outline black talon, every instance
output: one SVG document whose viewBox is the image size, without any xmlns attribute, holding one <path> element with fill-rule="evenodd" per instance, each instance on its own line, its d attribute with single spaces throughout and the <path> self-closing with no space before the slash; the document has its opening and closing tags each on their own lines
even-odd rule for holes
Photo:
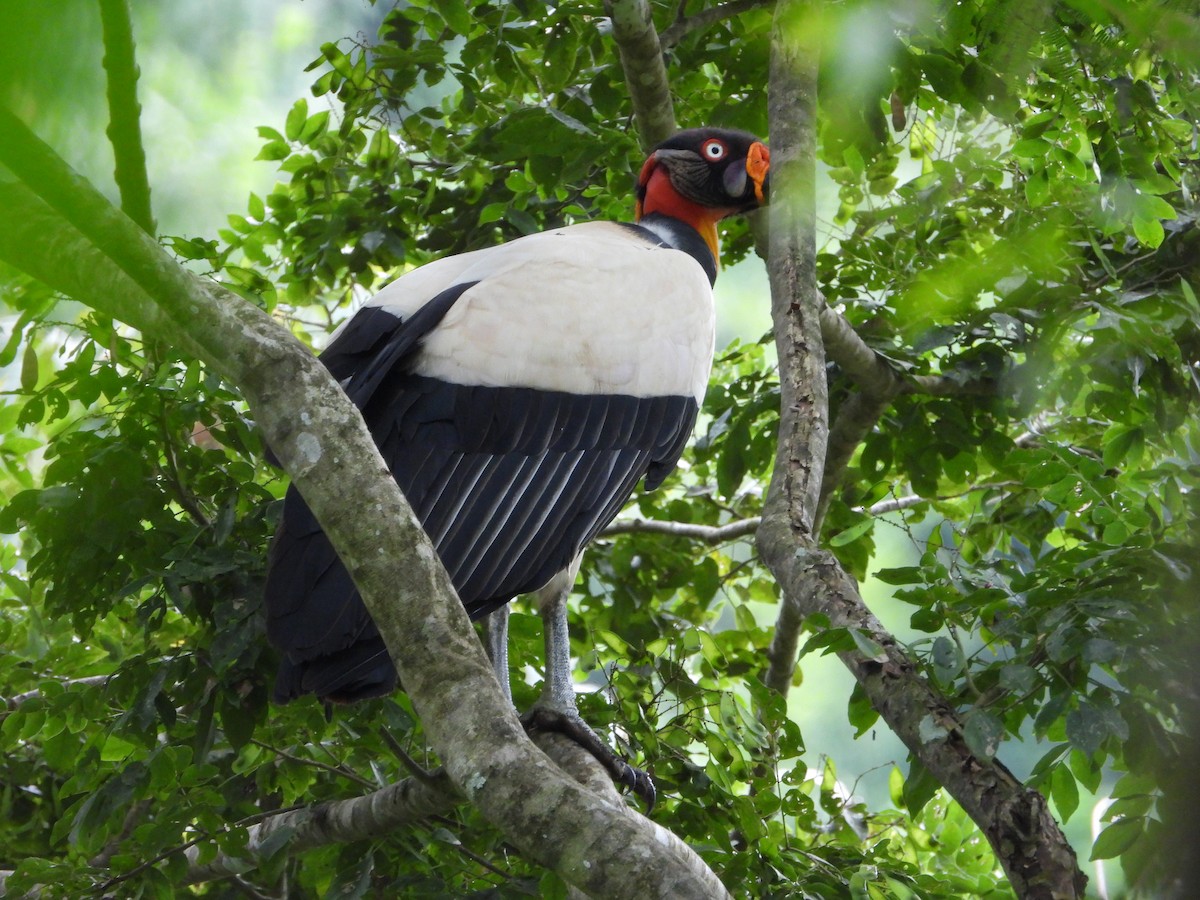
<svg viewBox="0 0 1200 900">
<path fill-rule="evenodd" d="M 645 804 L 647 816 L 652 812 L 656 799 L 656 790 L 652 779 L 646 772 L 631 765 L 622 759 L 609 747 L 579 717 L 536 706 L 521 717 L 521 722 L 527 732 L 558 733 L 570 738 L 602 764 L 615 783 L 629 789 Z"/>
</svg>

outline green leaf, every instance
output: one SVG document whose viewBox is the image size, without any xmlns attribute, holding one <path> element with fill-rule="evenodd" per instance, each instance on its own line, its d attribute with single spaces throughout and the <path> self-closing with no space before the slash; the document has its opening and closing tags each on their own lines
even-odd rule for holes
<svg viewBox="0 0 1200 900">
<path fill-rule="evenodd" d="M 1133 231 L 1136 238 L 1144 245 L 1151 248 L 1156 248 L 1160 246 L 1165 236 L 1164 228 L 1158 219 L 1151 219 L 1136 215 L 1133 220 Z"/>
<path fill-rule="evenodd" d="M 1066 718 L 1066 735 L 1071 744 L 1090 757 L 1110 735 L 1108 723 L 1098 708 L 1091 703 L 1083 702 L 1078 708 L 1068 712 Z"/>
<path fill-rule="evenodd" d="M 849 632 L 859 653 L 866 658 L 875 662 L 884 663 L 888 661 L 888 656 L 883 647 L 872 636 L 862 629 L 852 627 Z"/>
<path fill-rule="evenodd" d="M 964 661 L 957 645 L 951 640 L 944 636 L 940 636 L 934 641 L 930 657 L 933 664 L 935 676 L 943 685 L 952 683 L 963 667 Z"/>
<path fill-rule="evenodd" d="M 33 343 L 28 342 L 23 355 L 20 380 L 22 389 L 31 392 L 36 389 L 39 378 L 39 362 L 36 348 Z"/>
<path fill-rule="evenodd" d="M 910 770 L 904 781 L 903 795 L 904 803 L 910 815 L 915 817 L 939 790 L 940 785 L 922 764 L 910 757 Z"/>
<path fill-rule="evenodd" d="M 1058 764 L 1052 771 L 1050 782 L 1051 797 L 1062 821 L 1067 822 L 1079 805 L 1079 793 L 1076 779 L 1067 766 Z"/>
<path fill-rule="evenodd" d="M 1116 858 L 1131 847 L 1145 831 L 1146 817 L 1133 817 L 1118 820 L 1107 827 L 1097 838 L 1093 845 L 1090 857 L 1091 861 Z"/>
<path fill-rule="evenodd" d="M 1137 456 L 1140 457 L 1145 438 L 1144 431 L 1140 426 L 1115 423 L 1106 430 L 1103 439 L 1103 460 L 1106 467 L 1113 468 L 1119 466 L 1134 447 L 1138 447 Z"/>
<path fill-rule="evenodd" d="M 920 56 L 920 66 L 933 90 L 944 99 L 954 102 L 960 99 L 963 95 L 961 64 L 940 53 L 929 53 Z"/>
<path fill-rule="evenodd" d="M 999 679 L 1000 686 L 1021 695 L 1027 694 L 1033 690 L 1037 681 L 1037 671 L 1025 664 L 1006 664 L 1000 668 Z"/>
<path fill-rule="evenodd" d="M 1024 139 L 1016 142 L 1013 146 L 1011 151 L 1014 156 L 1027 159 L 1040 158 L 1046 156 L 1051 149 L 1051 145 L 1042 139 Z"/>
<path fill-rule="evenodd" d="M 1135 217 L 1141 217 L 1149 219 L 1168 220 L 1176 218 L 1177 213 L 1174 207 L 1161 197 L 1146 193 L 1138 193 L 1135 203 Z"/>
<path fill-rule="evenodd" d="M 286 118 L 285 131 L 286 140 L 293 142 L 298 141 L 308 118 L 308 110 L 307 103 L 304 98 L 300 98 L 291 107 Z"/>
<path fill-rule="evenodd" d="M 878 570 L 873 573 L 875 578 L 887 584 L 896 585 L 918 584 L 923 583 L 924 576 L 921 568 L 916 566 L 908 566 L 904 567 L 888 568 Z"/>
<path fill-rule="evenodd" d="M 1005 733 L 1003 722 L 993 714 L 982 710 L 974 710 L 967 715 L 964 731 L 964 739 L 972 752 L 987 759 L 994 758 Z"/>
<path fill-rule="evenodd" d="M 1041 207 L 1046 205 L 1049 199 L 1050 189 L 1050 182 L 1047 169 L 1043 165 L 1034 171 L 1025 179 L 1025 196 L 1031 207 Z"/>
<path fill-rule="evenodd" d="M 281 141 L 273 141 L 263 146 L 255 158 L 257 160 L 275 161 L 287 158 L 291 154 L 291 149 L 288 144 Z"/>
<path fill-rule="evenodd" d="M 255 193 L 251 192 L 247 206 L 247 210 L 252 218 L 260 222 L 266 218 L 266 209 L 262 198 Z"/>
<path fill-rule="evenodd" d="M 856 683 L 849 700 L 847 715 L 849 723 L 855 728 L 855 738 L 861 737 L 879 720 L 879 713 L 872 705 L 861 685 Z"/>
<path fill-rule="evenodd" d="M 851 526 L 835 534 L 829 541 L 831 547 L 840 547 L 851 543 L 874 529 L 875 519 L 871 517 L 865 517 Z"/>
<path fill-rule="evenodd" d="M 911 628 L 928 633 L 935 633 L 941 630 L 945 625 L 945 617 L 935 609 L 930 608 L 915 610 L 910 619 Z"/>
<path fill-rule="evenodd" d="M 298 141 L 306 145 L 310 145 L 318 138 L 326 133 L 330 117 L 330 110 L 322 110 L 307 119 L 297 137 Z"/>
</svg>

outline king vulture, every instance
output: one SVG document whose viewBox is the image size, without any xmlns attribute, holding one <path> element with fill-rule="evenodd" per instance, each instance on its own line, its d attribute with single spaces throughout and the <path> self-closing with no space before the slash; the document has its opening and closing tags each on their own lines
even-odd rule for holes
<svg viewBox="0 0 1200 900">
<path fill-rule="evenodd" d="M 576 719 L 564 605 L 583 549 L 616 515 L 641 480 L 650 491 L 672 471 L 691 433 L 710 373 L 714 341 L 713 283 L 718 269 L 717 221 L 765 202 L 770 154 L 754 136 L 728 129 L 684 130 L 655 148 L 639 172 L 636 224 L 595 222 L 562 227 L 432 262 L 398 278 L 366 303 L 335 335 L 320 358 L 360 410 L 388 466 L 431 539 L 473 621 L 501 609 L 516 595 L 539 591 L 547 641 L 547 680 L 539 706 Z M 269 639 L 284 654 L 273 694 L 280 703 L 310 692 L 325 700 L 351 701 L 390 693 L 397 685 L 396 671 L 348 573 L 298 491 L 289 489 L 270 557 L 265 593 Z M 501 684 L 508 690 L 503 616 L 495 616 L 488 644 Z"/>
</svg>

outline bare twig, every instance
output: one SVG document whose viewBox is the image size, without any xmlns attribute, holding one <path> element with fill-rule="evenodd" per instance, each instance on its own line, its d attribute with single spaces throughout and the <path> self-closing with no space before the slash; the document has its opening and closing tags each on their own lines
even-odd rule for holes
<svg viewBox="0 0 1200 900">
<path fill-rule="evenodd" d="M 282 749 L 251 737 L 251 743 L 297 765 L 310 767 L 326 771 L 336 776 L 348 779 L 368 788 L 376 788 L 376 783 L 341 765 L 333 765 L 309 758 L 300 757 Z"/>
<path fill-rule="evenodd" d="M 663 520 L 625 519 L 615 520 L 600 533 L 606 537 L 624 534 L 643 533 L 659 534 L 686 538 L 712 544 L 717 544 L 751 535 L 755 532 L 760 521 L 759 517 L 750 517 L 718 526 L 711 526 Z"/>
</svg>

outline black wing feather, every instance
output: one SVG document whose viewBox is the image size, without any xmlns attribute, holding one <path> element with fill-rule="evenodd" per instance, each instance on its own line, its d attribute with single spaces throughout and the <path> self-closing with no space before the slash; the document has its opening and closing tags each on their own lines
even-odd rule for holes
<svg viewBox="0 0 1200 900">
<path fill-rule="evenodd" d="M 480 618 L 518 595 L 543 587 L 612 519 L 642 477 L 656 484 L 674 467 L 694 424 L 698 404 L 692 397 L 639 398 L 620 395 L 580 395 L 531 389 L 459 385 L 407 372 L 407 359 L 431 325 L 414 317 L 374 341 L 350 325 L 323 359 L 345 380 L 348 395 L 358 403 L 390 469 L 433 541 L 470 616 Z M 352 582 L 300 495 L 292 488 L 272 552 L 266 592 L 269 636 L 289 656 L 276 683 L 276 698 L 283 701 L 308 691 L 347 701 L 388 692 L 395 687 L 395 675 L 376 630 Z M 417 336 L 403 334 L 411 321 Z M 386 372 L 377 353 L 391 361 Z M 444 301 L 439 321 L 452 301 Z"/>
</svg>

